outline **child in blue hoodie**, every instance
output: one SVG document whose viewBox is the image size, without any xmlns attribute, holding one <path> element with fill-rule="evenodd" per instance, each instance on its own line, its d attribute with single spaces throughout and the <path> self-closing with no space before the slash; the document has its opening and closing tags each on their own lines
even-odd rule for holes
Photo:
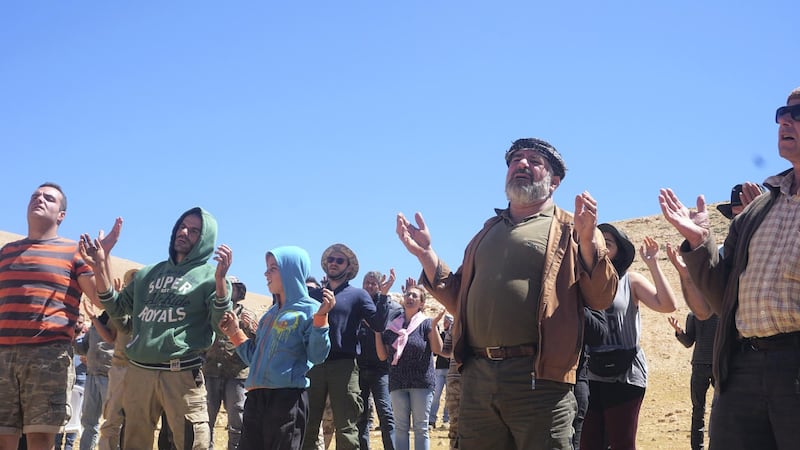
<svg viewBox="0 0 800 450">
<path fill-rule="evenodd" d="M 308 401 L 306 388 L 310 385 L 306 373 L 315 364 L 324 362 L 330 349 L 329 331 L 327 315 L 336 303 L 333 292 L 325 289 L 321 303 L 309 297 L 305 281 L 310 273 L 310 259 L 306 251 L 298 247 L 289 246 L 275 248 L 266 254 L 267 270 L 265 274 L 269 291 L 273 295 L 274 303 L 260 319 L 255 339 L 248 339 L 239 328 L 237 319 L 231 312 L 226 313 L 220 323 L 221 330 L 230 338 L 242 360 L 251 367 L 245 386 L 248 392 L 244 408 L 240 449 L 301 449 L 307 421 Z"/>
</svg>

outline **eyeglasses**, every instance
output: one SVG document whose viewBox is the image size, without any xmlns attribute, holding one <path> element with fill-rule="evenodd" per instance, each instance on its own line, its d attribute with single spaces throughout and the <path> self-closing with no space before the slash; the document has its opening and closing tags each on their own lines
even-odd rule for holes
<svg viewBox="0 0 800 450">
<path fill-rule="evenodd" d="M 342 265 L 347 261 L 345 258 L 341 257 L 336 257 L 330 256 L 328 257 L 327 258 L 327 263 L 330 264 L 335 262 L 337 264 Z"/>
<path fill-rule="evenodd" d="M 775 119 L 776 123 L 779 123 L 779 118 L 786 114 L 790 114 L 792 120 L 796 121 L 800 121 L 800 104 L 795 105 L 779 107 L 776 112 Z"/>
</svg>

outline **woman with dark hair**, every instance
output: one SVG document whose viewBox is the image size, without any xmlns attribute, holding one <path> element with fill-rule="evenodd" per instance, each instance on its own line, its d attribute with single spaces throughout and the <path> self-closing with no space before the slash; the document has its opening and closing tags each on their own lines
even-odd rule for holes
<svg viewBox="0 0 800 450">
<path fill-rule="evenodd" d="M 605 312 L 608 329 L 608 334 L 601 344 L 590 346 L 588 367 L 590 392 L 588 411 L 585 418 L 580 443 L 580 450 L 603 450 L 609 447 L 614 450 L 635 449 L 639 414 L 647 383 L 647 365 L 644 353 L 640 347 L 641 325 L 639 310 L 640 302 L 656 312 L 669 313 L 676 309 L 676 298 L 657 260 L 659 247 L 657 242 L 649 237 L 645 237 L 640 253 L 654 280 L 654 285 L 643 274 L 627 271 L 635 258 L 635 247 L 624 233 L 607 222 L 598 226 L 604 237 L 611 261 L 619 275 L 620 279 L 616 295 L 612 304 Z"/>
</svg>

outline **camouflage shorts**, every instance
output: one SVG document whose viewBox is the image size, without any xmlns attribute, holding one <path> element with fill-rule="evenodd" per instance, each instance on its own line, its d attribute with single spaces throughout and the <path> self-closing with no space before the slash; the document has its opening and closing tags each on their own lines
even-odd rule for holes
<svg viewBox="0 0 800 450">
<path fill-rule="evenodd" d="M 24 433 L 57 433 L 70 418 L 71 412 L 68 401 L 75 376 L 72 366 L 71 345 L 59 342 L 35 346 L 16 346 L 0 347 L 0 396 L 3 400 L 0 404 L 0 433 L 5 434 L 19 433 L 21 429 Z"/>
</svg>

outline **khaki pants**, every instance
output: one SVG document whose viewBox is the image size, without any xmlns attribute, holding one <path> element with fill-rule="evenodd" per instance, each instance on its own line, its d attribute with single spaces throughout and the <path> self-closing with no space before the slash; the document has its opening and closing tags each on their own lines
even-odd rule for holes
<svg viewBox="0 0 800 450">
<path fill-rule="evenodd" d="M 120 436 L 124 420 L 122 400 L 123 400 L 124 382 L 127 367 L 117 366 L 112 366 L 108 372 L 108 391 L 105 404 L 103 406 L 103 416 L 104 420 L 99 430 L 100 437 L 98 443 L 99 450 L 115 450 L 120 447 Z"/>
<path fill-rule="evenodd" d="M 151 450 L 153 446 L 154 431 L 163 411 L 166 415 L 177 448 L 207 449 L 210 444 L 210 431 L 208 421 L 206 390 L 203 376 L 200 368 L 176 372 L 144 369 L 131 364 L 125 376 L 125 392 L 123 403 L 125 417 L 124 448 L 131 450 Z"/>
</svg>

